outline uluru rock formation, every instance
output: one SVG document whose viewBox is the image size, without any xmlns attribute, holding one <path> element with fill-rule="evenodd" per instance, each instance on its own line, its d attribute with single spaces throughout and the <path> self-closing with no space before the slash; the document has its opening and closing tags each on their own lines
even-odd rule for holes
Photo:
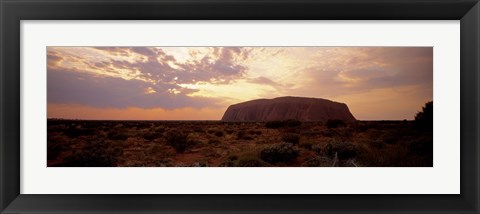
<svg viewBox="0 0 480 214">
<path fill-rule="evenodd" d="M 353 122 L 356 120 L 349 110 L 346 104 L 318 98 L 292 97 L 280 97 L 272 99 L 258 99 L 240 103 L 229 106 L 222 118 L 222 121 L 269 121 L 293 119 L 304 121 L 318 121 L 325 122 L 332 119 L 341 120 L 348 122 Z"/>
</svg>

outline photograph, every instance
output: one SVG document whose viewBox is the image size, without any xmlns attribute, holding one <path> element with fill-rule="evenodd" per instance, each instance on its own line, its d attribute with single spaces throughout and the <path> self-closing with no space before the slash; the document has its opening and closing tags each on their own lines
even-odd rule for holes
<svg viewBox="0 0 480 214">
<path fill-rule="evenodd" d="M 47 167 L 433 167 L 433 47 L 395 46 L 184 46 L 47 46 L 46 51 L 47 83 Z"/>
<path fill-rule="evenodd" d="M 446 0 L 340 1 L 322 0 L 306 1 L 284 0 L 241 1 L 89 0 L 64 1 L 54 0 L 0 0 L 0 175 L 0 213 L 232 213 L 363 213 L 441 213 L 445 214 L 480 213 L 479 165 L 480 161 L 480 0 Z"/>
</svg>

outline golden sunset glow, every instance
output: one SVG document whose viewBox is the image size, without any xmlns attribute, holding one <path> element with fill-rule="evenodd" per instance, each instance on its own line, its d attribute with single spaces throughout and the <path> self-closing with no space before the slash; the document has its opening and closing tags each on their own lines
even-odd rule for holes
<svg viewBox="0 0 480 214">
<path fill-rule="evenodd" d="M 429 47 L 47 47 L 48 118 L 126 120 L 219 120 L 228 106 L 240 102 L 261 98 L 271 98 L 285 96 L 316 97 L 346 103 L 355 117 L 360 120 L 395 120 L 412 119 L 425 103 L 433 99 L 433 48 Z"/>
</svg>

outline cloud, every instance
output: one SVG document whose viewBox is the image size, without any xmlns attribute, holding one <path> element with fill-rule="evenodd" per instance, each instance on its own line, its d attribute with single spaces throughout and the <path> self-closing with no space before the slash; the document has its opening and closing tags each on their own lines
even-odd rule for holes
<svg viewBox="0 0 480 214">
<path fill-rule="evenodd" d="M 433 90 L 433 65 L 432 61 L 433 55 L 433 49 L 429 47 L 424 48 L 359 48 L 355 49 L 348 54 L 340 53 L 331 53 L 322 60 L 330 62 L 328 64 L 323 63 L 305 68 L 301 73 L 309 80 L 300 87 L 295 90 L 299 93 L 307 93 L 311 94 L 315 91 L 320 96 L 327 96 L 331 97 L 348 94 L 363 93 L 369 90 L 419 85 Z"/>
<path fill-rule="evenodd" d="M 180 68 L 175 73 L 178 78 L 180 83 L 190 83 L 195 82 L 192 80 L 207 82 L 214 84 L 227 84 L 245 75 L 248 68 L 239 62 L 242 58 L 248 57 L 248 50 L 242 48 L 226 47 L 214 47 L 212 55 L 205 55 L 201 60 L 179 64 Z"/>
<path fill-rule="evenodd" d="M 155 57 L 157 56 L 157 52 L 152 49 L 153 48 L 145 47 L 133 47 L 129 48 L 129 50 L 135 53 L 143 55 L 149 57 Z"/>
<path fill-rule="evenodd" d="M 172 109 L 185 107 L 200 108 L 208 106 L 217 106 L 218 99 L 212 98 L 203 98 L 199 97 L 193 98 L 187 96 L 188 93 L 192 93 L 194 89 L 184 89 L 176 85 L 162 84 L 155 84 L 137 80 L 126 80 L 121 78 L 104 76 L 94 76 L 91 74 L 77 71 L 65 70 L 58 70 L 50 69 L 47 75 L 47 87 L 48 103 L 78 104 L 96 107 L 123 108 L 129 107 L 150 108 L 160 107 L 166 109 Z M 180 93 L 172 93 L 176 91 Z M 155 93 L 150 92 L 155 91 Z"/>
<path fill-rule="evenodd" d="M 190 47 L 48 47 L 47 51 L 48 75 L 48 102 L 58 104 L 71 104 L 89 106 L 96 108 L 160 108 L 165 109 L 218 107 L 227 105 L 240 99 L 245 100 L 263 97 L 292 96 L 318 97 L 336 100 L 337 98 L 346 103 L 372 100 L 372 105 L 381 105 L 381 101 L 370 98 L 379 94 L 391 94 L 392 100 L 403 99 L 414 91 L 421 91 L 421 97 L 412 99 L 408 106 L 418 105 L 418 100 L 432 99 L 433 87 L 433 48 L 429 47 Z"/>
<path fill-rule="evenodd" d="M 282 86 L 282 85 L 268 78 L 261 76 L 260 77 L 248 79 L 248 82 L 263 85 L 269 85 L 275 87 Z"/>
<path fill-rule="evenodd" d="M 208 82 L 214 84 L 227 84 L 234 80 L 243 76 L 247 72 L 248 67 L 241 64 L 241 60 L 247 58 L 250 51 L 248 49 L 233 47 L 214 47 L 211 54 L 207 54 L 200 59 L 180 63 L 171 55 L 166 54 L 161 48 L 145 47 L 126 47 L 122 48 L 114 47 L 96 47 L 95 49 L 101 50 L 107 53 L 114 55 L 120 54 L 124 56 L 131 56 L 135 54 L 143 56 L 145 60 L 137 60 L 133 61 L 121 60 L 113 58 L 107 58 L 103 61 L 94 63 L 86 62 L 92 69 L 99 70 L 106 70 L 113 73 L 117 69 L 125 69 L 134 72 L 138 71 L 140 76 L 145 79 L 150 79 L 157 82 L 175 82 L 181 84 L 199 82 L 197 81 Z M 191 54 L 198 54 L 196 51 Z"/>
<path fill-rule="evenodd" d="M 54 51 L 50 51 L 48 52 L 47 53 L 47 66 L 49 67 L 53 67 L 58 66 L 60 62 L 64 60 L 63 57 L 60 56 L 59 53 L 58 53 Z"/>
<path fill-rule="evenodd" d="M 128 107 L 153 108 L 158 107 L 168 109 L 187 107 L 200 108 L 207 106 L 217 106 L 218 100 L 214 98 L 188 96 L 198 91 L 197 89 L 185 88 L 180 84 L 202 82 L 213 84 L 227 84 L 244 75 L 247 67 L 240 64 L 240 60 L 247 56 L 249 52 L 243 52 L 243 48 L 213 48 L 212 53 L 204 56 L 199 60 L 193 60 L 182 63 L 177 62 L 173 56 L 167 54 L 159 48 L 147 47 L 95 47 L 91 49 L 103 52 L 100 57 L 90 57 L 95 54 L 82 49 L 80 50 L 87 52 L 87 56 L 78 56 L 64 52 L 57 52 L 55 48 L 49 48 L 47 57 L 49 65 L 48 72 L 48 103 L 63 103 L 87 105 L 97 107 L 105 107 L 124 108 Z M 67 59 L 75 59 L 75 63 L 80 63 L 70 67 L 58 63 Z"/>
<path fill-rule="evenodd" d="M 91 48 L 107 52 L 108 54 L 113 55 L 129 56 L 130 54 L 128 50 L 128 49 L 120 47 L 93 47 Z"/>
</svg>

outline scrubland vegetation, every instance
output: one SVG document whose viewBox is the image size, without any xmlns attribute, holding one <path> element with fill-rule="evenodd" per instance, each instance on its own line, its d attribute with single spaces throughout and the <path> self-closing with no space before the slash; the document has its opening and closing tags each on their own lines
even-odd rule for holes
<svg viewBox="0 0 480 214">
<path fill-rule="evenodd" d="M 433 165 L 433 144 L 431 108 L 429 103 L 416 115 L 416 121 L 358 121 L 354 123 L 345 123 L 341 121 L 315 122 L 302 122 L 294 120 L 262 122 L 183 121 L 110 121 L 48 120 L 48 167 L 165 167 L 268 167 L 428 167 Z"/>
</svg>

